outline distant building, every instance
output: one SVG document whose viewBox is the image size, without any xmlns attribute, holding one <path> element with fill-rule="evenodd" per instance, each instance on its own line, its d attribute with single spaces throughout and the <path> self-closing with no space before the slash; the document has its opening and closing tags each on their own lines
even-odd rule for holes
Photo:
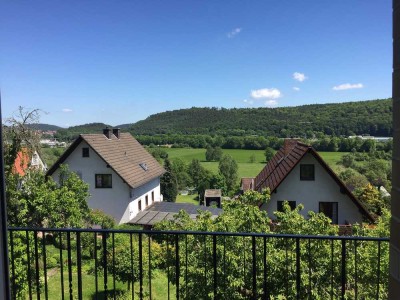
<svg viewBox="0 0 400 300">
<path fill-rule="evenodd" d="M 17 154 L 17 156 L 14 162 L 13 171 L 14 174 L 18 174 L 22 176 L 24 176 L 26 172 L 30 169 L 45 171 L 47 170 L 47 167 L 40 157 L 37 151 L 30 151 L 26 148 L 22 148 Z"/>
<path fill-rule="evenodd" d="M 102 134 L 81 134 L 49 170 L 47 174 L 57 181 L 59 180 L 59 168 L 62 163 L 68 165 L 70 170 L 77 173 L 83 181 L 89 184 L 90 197 L 87 202 L 90 208 L 99 209 L 112 216 L 119 223 L 127 223 L 131 220 L 141 211 L 155 202 L 163 201 L 160 191 L 160 177 L 165 171 L 159 163 L 128 133 L 120 133 L 119 129 L 112 129 L 105 128 Z"/>
<path fill-rule="evenodd" d="M 240 189 L 242 194 L 248 190 L 253 190 L 254 186 L 254 179 L 256 178 L 241 178 Z"/>
<path fill-rule="evenodd" d="M 219 208 L 221 208 L 222 204 L 221 202 L 222 196 L 221 189 L 206 189 L 204 195 L 204 206 L 215 206 Z"/>
<path fill-rule="evenodd" d="M 374 221 L 372 216 L 363 205 L 355 197 L 315 150 L 310 146 L 293 139 L 286 139 L 283 146 L 267 164 L 259 174 L 254 179 L 254 186 L 251 188 L 251 180 L 242 180 L 242 189 L 252 189 L 261 192 L 264 188 L 269 188 L 271 193 L 271 199 L 267 204 L 263 204 L 260 208 L 266 210 L 271 218 L 273 218 L 273 212 L 282 210 L 283 202 L 286 200 L 292 208 L 301 203 L 305 206 L 302 214 L 306 216 L 309 211 L 322 212 L 330 218 L 334 224 L 347 224 L 360 223 L 365 219 L 369 221 Z"/>
<path fill-rule="evenodd" d="M 58 139 L 41 139 L 40 142 L 41 145 L 47 146 L 51 148 L 57 147 L 61 147 L 65 148 L 66 147 L 66 143 L 64 142 L 60 142 L 56 140 Z"/>
<path fill-rule="evenodd" d="M 374 140 L 378 142 L 387 142 L 393 139 L 392 137 L 382 137 L 366 136 L 349 136 L 348 138 L 352 139 L 357 138 L 364 140 Z"/>
</svg>

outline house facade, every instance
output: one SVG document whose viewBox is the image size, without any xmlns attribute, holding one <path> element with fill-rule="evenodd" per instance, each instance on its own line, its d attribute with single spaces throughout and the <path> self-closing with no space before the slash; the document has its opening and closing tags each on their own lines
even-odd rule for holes
<svg viewBox="0 0 400 300">
<path fill-rule="evenodd" d="M 127 223 L 141 211 L 155 202 L 163 201 L 160 191 L 160 177 L 165 171 L 155 159 L 128 133 L 120 133 L 119 129 L 105 129 L 102 134 L 81 134 L 79 137 L 50 169 L 47 174 L 57 181 L 59 180 L 60 171 L 59 166 L 63 164 L 68 165 L 69 169 L 77 174 L 84 182 L 88 183 L 90 196 L 87 202 L 90 208 L 101 210 L 115 219 L 118 224 Z"/>
<path fill-rule="evenodd" d="M 30 151 L 26 148 L 22 148 L 17 154 L 15 161 L 14 160 L 13 170 L 12 170 L 14 174 L 19 174 L 20 176 L 24 176 L 27 171 L 30 170 L 35 170 L 46 171 L 47 167 L 36 150 Z"/>
<path fill-rule="evenodd" d="M 362 204 L 354 196 L 351 192 L 337 176 L 321 157 L 311 146 L 304 144 L 292 139 L 286 139 L 284 145 L 267 164 L 254 180 L 254 184 L 252 189 L 259 191 L 269 187 L 271 194 L 271 198 L 269 202 L 259 207 L 268 212 L 269 217 L 274 218 L 273 212 L 282 210 L 283 202 L 288 201 L 290 206 L 293 208 L 300 204 L 304 204 L 304 210 L 300 212 L 306 216 L 308 211 L 321 212 L 328 216 L 334 224 L 347 224 L 360 223 L 363 221 L 373 221 L 373 217 Z M 249 189 L 249 185 L 243 186 L 243 190 Z"/>
</svg>

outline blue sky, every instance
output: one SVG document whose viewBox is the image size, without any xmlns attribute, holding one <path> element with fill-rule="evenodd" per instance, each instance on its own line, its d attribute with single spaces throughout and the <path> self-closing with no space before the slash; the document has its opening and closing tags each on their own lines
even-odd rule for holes
<svg viewBox="0 0 400 300">
<path fill-rule="evenodd" d="M 391 97 L 392 43 L 391 0 L 342 0 L 332 1 L 310 0 L 294 1 L 284 0 L 266 1 L 87 1 L 3 1 L 0 5 L 0 82 L 3 118 L 9 116 L 20 106 L 43 109 L 41 122 L 58 125 L 63 127 L 94 122 L 102 122 L 113 125 L 135 122 L 155 113 L 194 106 L 235 107 L 271 107 L 377 99 Z"/>
</svg>

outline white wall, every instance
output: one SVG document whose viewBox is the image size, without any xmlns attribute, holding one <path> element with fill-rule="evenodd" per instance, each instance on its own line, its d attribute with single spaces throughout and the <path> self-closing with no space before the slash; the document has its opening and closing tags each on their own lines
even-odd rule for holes
<svg viewBox="0 0 400 300">
<path fill-rule="evenodd" d="M 154 190 L 155 198 L 158 202 L 160 198 L 160 194 L 159 177 L 133 190 L 133 195 L 130 188 L 111 168 L 107 168 L 107 164 L 90 148 L 86 142 L 82 141 L 76 148 L 67 158 L 63 163 L 69 165 L 70 170 L 76 172 L 81 176 L 82 180 L 89 184 L 89 190 L 90 196 L 88 200 L 88 204 L 90 208 L 101 210 L 115 219 L 118 224 L 126 223 L 131 219 L 135 217 L 138 211 L 137 201 L 142 198 L 142 211 L 145 207 L 145 198 L 146 192 L 149 196 L 149 205 L 151 201 L 151 191 Z M 95 188 L 95 174 L 112 174 L 112 188 Z M 89 147 L 89 157 L 82 157 L 82 148 Z M 59 169 L 52 174 L 53 179 L 58 181 L 59 177 Z"/>
<path fill-rule="evenodd" d="M 125 216 L 124 214 L 124 219 L 126 218 L 129 220 L 135 217 L 138 212 L 139 212 L 138 207 L 138 202 L 141 201 L 141 207 L 143 211 L 146 207 L 145 202 L 146 194 L 148 197 L 148 207 L 153 203 L 152 196 L 152 192 L 154 192 L 154 202 L 158 202 L 162 201 L 160 191 L 160 178 L 156 178 L 137 188 L 131 190 L 131 201 Z"/>
<path fill-rule="evenodd" d="M 305 209 L 301 212 L 305 217 L 309 211 L 319 212 L 319 202 L 338 202 L 338 224 L 345 224 L 346 222 L 353 223 L 362 222 L 362 216 L 358 208 L 348 196 L 340 192 L 340 187 L 312 155 L 308 153 L 286 178 L 277 189 L 277 193 L 272 193 L 270 201 L 262 206 L 262 209 L 267 210 L 269 217 L 274 219 L 273 211 L 277 211 L 277 201 L 287 200 L 290 201 L 296 201 L 296 205 L 302 203 Z M 300 164 L 315 164 L 315 181 L 300 181 Z"/>
</svg>

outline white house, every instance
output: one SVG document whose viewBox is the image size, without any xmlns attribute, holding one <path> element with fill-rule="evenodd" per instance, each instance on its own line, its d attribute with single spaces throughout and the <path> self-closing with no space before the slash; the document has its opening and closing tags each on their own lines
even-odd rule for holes
<svg viewBox="0 0 400 300">
<path fill-rule="evenodd" d="M 283 201 L 287 200 L 290 206 L 294 207 L 301 203 L 304 207 L 303 214 L 306 215 L 308 211 L 322 212 L 332 219 L 332 223 L 337 224 L 351 224 L 365 220 L 372 221 L 374 220 L 372 216 L 362 204 L 354 196 L 351 192 L 337 176 L 316 151 L 312 147 L 292 139 L 286 139 L 283 146 L 267 164 L 259 174 L 253 180 L 248 178 L 242 181 L 242 190 L 250 189 L 261 191 L 265 188 L 269 188 L 271 192 L 271 199 L 267 204 L 263 204 L 260 208 L 266 210 L 271 218 L 273 218 L 273 212 L 282 210 Z"/>
<path fill-rule="evenodd" d="M 49 170 L 47 174 L 58 182 L 59 176 L 59 168 L 62 163 L 68 165 L 70 170 L 77 173 L 83 181 L 89 184 L 90 197 L 88 201 L 89 208 L 99 209 L 112 216 L 119 223 L 127 223 L 141 211 L 155 202 L 163 201 L 160 191 L 160 177 L 165 171 L 159 163 L 128 133 L 120 133 L 119 129 L 112 129 L 105 128 L 102 134 L 81 134 Z"/>
</svg>

